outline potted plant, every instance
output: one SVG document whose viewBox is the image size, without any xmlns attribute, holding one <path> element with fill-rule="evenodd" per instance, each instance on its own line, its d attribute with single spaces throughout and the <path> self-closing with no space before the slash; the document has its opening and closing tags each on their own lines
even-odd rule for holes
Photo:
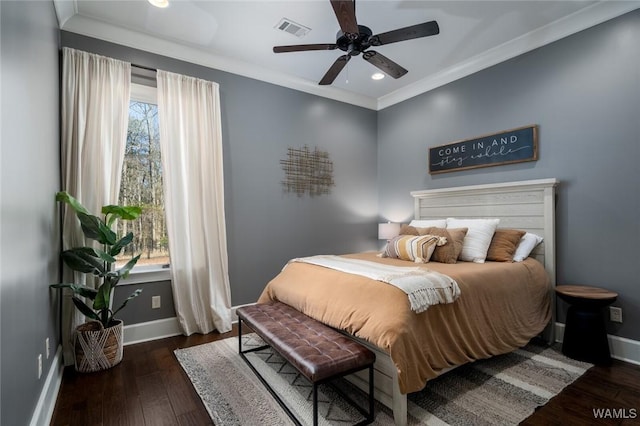
<svg viewBox="0 0 640 426">
<path fill-rule="evenodd" d="M 137 289 L 118 307 L 113 311 L 111 305 L 113 292 L 120 279 L 125 278 L 138 261 L 140 255 L 134 257 L 119 269 L 114 270 L 115 258 L 134 240 L 132 231 L 120 238 L 111 228 L 116 220 L 134 220 L 141 214 L 141 208 L 136 206 L 123 206 L 109 205 L 102 207 L 103 218 L 90 214 L 74 197 L 63 191 L 56 194 L 56 200 L 65 203 L 74 210 L 86 238 L 99 242 L 101 249 L 92 246 L 71 248 L 62 252 L 62 261 L 73 270 L 99 277 L 100 283 L 96 288 L 81 284 L 69 283 L 52 284 L 51 287 L 59 289 L 68 288 L 73 292 L 72 300 L 77 309 L 90 320 L 76 328 L 73 340 L 75 364 L 76 370 L 82 372 L 93 372 L 107 369 L 116 365 L 122 360 L 123 348 L 123 322 L 113 317 L 132 299 L 138 296 L 142 290 Z"/>
</svg>

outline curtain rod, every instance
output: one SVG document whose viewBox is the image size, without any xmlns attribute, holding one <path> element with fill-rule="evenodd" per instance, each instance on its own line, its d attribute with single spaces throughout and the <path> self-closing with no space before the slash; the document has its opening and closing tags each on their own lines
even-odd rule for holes
<svg viewBox="0 0 640 426">
<path fill-rule="evenodd" d="M 157 70 L 158 69 L 149 67 L 136 64 L 131 63 L 131 66 L 137 68 L 153 72 L 157 72 Z"/>
</svg>

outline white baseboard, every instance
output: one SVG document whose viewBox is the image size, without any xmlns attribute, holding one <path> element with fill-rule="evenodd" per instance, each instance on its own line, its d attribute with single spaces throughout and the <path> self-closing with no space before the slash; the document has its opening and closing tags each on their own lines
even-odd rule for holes
<svg viewBox="0 0 640 426">
<path fill-rule="evenodd" d="M 177 317 L 168 318 L 124 326 L 124 330 L 123 345 L 127 345 L 145 342 L 174 336 L 183 334 L 180 326 Z"/>
<path fill-rule="evenodd" d="M 38 426 L 49 425 L 51 422 L 63 376 L 64 366 L 62 359 L 62 346 L 58 346 L 39 398 L 35 409 L 31 419 L 30 426 Z"/>
<path fill-rule="evenodd" d="M 170 337 L 183 334 L 180 326 L 177 317 L 172 317 L 153 321 L 129 325 L 124 325 L 124 345 L 134 344 L 159 339 Z M 252 305 L 256 303 L 250 303 L 248 304 L 235 306 L 231 307 L 232 323 L 237 323 L 237 318 L 236 311 L 238 307 Z"/>
<path fill-rule="evenodd" d="M 633 364 L 640 365 L 640 341 L 634 340 L 612 335 L 608 335 L 608 340 L 612 358 Z M 565 324 L 560 323 L 556 323 L 556 342 L 563 342 L 563 337 L 565 328 Z"/>
<path fill-rule="evenodd" d="M 237 308 L 247 306 L 255 305 L 257 303 L 253 302 L 255 303 L 251 303 L 235 306 L 234 306 L 231 308 L 232 312 L 232 323 L 237 323 L 238 321 L 237 312 Z"/>
</svg>

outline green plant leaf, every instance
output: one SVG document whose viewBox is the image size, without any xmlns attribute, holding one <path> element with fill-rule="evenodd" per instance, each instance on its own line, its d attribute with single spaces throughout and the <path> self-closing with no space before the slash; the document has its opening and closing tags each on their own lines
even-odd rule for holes
<svg viewBox="0 0 640 426">
<path fill-rule="evenodd" d="M 120 218 L 124 220 L 135 220 L 142 212 L 141 207 L 137 206 L 128 206 L 108 205 L 102 207 L 102 213 L 106 216 L 112 215 L 107 222 L 107 226 L 111 226 L 116 219 Z"/>
<path fill-rule="evenodd" d="M 78 212 L 77 216 L 80 221 L 83 232 L 86 237 L 97 241 L 102 244 L 111 245 L 115 244 L 117 236 L 101 219 L 94 215 Z"/>
<path fill-rule="evenodd" d="M 103 275 L 105 272 L 103 262 L 94 249 L 89 247 L 78 247 L 80 248 L 75 248 L 64 251 L 61 255 L 65 264 L 75 271 L 86 273 L 91 273 L 95 275 Z"/>
<path fill-rule="evenodd" d="M 111 293 L 113 287 L 111 284 L 110 280 L 105 280 L 105 283 L 99 287 L 96 297 L 93 303 L 93 310 L 100 311 L 109 308 Z"/>
<path fill-rule="evenodd" d="M 101 211 L 104 215 L 104 220 L 92 214 L 77 200 L 65 191 L 61 191 L 56 194 L 56 200 L 68 204 L 75 212 L 81 225 L 82 230 L 86 238 L 97 241 L 104 246 L 102 250 L 89 247 L 79 247 L 64 251 L 61 256 L 65 264 L 75 271 L 94 274 L 103 278 L 103 283 L 97 290 L 84 285 L 65 283 L 49 285 L 53 288 L 61 289 L 68 288 L 74 293 L 73 302 L 80 312 L 88 318 L 99 321 L 106 327 L 113 318 L 112 313 L 109 307 L 113 289 L 122 277 L 126 277 L 139 259 L 139 255 L 129 261 L 119 271 L 111 271 L 111 265 L 116 261 L 115 256 L 121 253 L 123 249 L 133 241 L 133 233 L 129 233 L 119 240 L 117 234 L 111 229 L 111 225 L 119 218 L 126 220 L 135 220 L 141 213 L 143 208 L 136 206 L 126 206 L 108 205 L 103 207 Z M 121 310 L 129 300 L 140 294 L 141 290 L 136 290 L 116 311 Z M 93 309 L 77 296 L 92 300 Z"/>
<path fill-rule="evenodd" d="M 81 203 L 65 191 L 61 191 L 56 194 L 56 201 L 64 202 L 70 206 L 77 213 L 82 213 L 89 214 L 85 207 L 80 204 Z"/>
<path fill-rule="evenodd" d="M 95 216 L 88 213 L 78 212 L 77 216 L 80 221 L 83 232 L 86 237 L 97 241 L 100 237 L 100 224 L 101 220 Z"/>
<path fill-rule="evenodd" d="M 94 249 L 98 257 L 104 261 L 110 264 L 115 263 L 116 259 L 110 254 L 103 251 L 99 249 Z"/>
<path fill-rule="evenodd" d="M 80 299 L 79 298 L 74 296 L 72 299 L 74 304 L 81 313 L 87 317 L 96 320 L 100 321 L 100 317 L 88 306 Z"/>
<path fill-rule="evenodd" d="M 91 300 L 94 300 L 98 292 L 95 289 L 82 285 L 70 283 L 62 283 L 58 284 L 53 284 L 49 286 L 58 289 L 67 288 L 71 289 L 74 293 L 87 298 Z"/>
<path fill-rule="evenodd" d="M 103 276 L 107 279 L 110 279 L 113 285 L 115 286 L 120 279 L 121 278 L 117 271 L 109 271 Z"/>
<path fill-rule="evenodd" d="M 127 277 L 130 271 L 135 265 L 139 259 L 141 255 L 137 255 L 137 256 L 133 258 L 126 264 L 120 269 L 117 272 L 120 277 L 125 278 Z"/>
<path fill-rule="evenodd" d="M 128 302 L 138 296 L 139 296 L 142 291 L 142 289 L 136 289 L 118 308 L 112 313 L 111 318 L 113 318 L 117 312 L 118 312 L 125 307 Z"/>
<path fill-rule="evenodd" d="M 122 250 L 124 248 L 129 244 L 132 242 L 133 238 L 134 237 L 132 232 L 130 232 L 115 243 L 112 247 L 110 251 L 110 255 L 113 256 L 117 256 Z"/>
</svg>

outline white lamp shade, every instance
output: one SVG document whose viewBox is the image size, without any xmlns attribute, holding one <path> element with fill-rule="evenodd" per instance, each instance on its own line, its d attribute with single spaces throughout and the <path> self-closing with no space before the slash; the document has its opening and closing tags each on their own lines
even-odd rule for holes
<svg viewBox="0 0 640 426">
<path fill-rule="evenodd" d="M 400 223 L 395 223 L 388 222 L 386 223 L 378 223 L 378 238 L 382 240 L 389 240 L 399 235 L 400 229 Z"/>
</svg>

